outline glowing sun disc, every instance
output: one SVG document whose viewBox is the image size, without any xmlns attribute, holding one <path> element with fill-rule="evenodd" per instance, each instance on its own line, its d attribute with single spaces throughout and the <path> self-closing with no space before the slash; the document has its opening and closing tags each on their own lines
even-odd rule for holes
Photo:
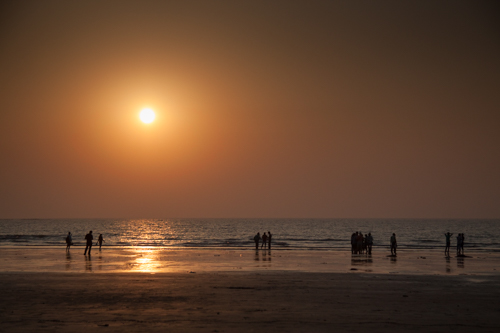
<svg viewBox="0 0 500 333">
<path fill-rule="evenodd" d="M 144 108 L 146 109 L 141 110 L 140 114 L 140 118 L 142 122 L 146 123 L 150 123 L 154 121 L 155 117 L 155 114 L 153 110 L 148 108 Z"/>
</svg>

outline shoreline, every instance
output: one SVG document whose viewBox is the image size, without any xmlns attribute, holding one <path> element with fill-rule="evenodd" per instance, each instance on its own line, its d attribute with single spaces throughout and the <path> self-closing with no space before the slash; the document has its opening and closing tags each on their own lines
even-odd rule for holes
<svg viewBox="0 0 500 333">
<path fill-rule="evenodd" d="M 222 272 L 292 272 L 392 274 L 427 275 L 500 275 L 500 253 L 468 252 L 465 257 L 457 256 L 445 257 L 442 251 L 400 250 L 397 257 L 390 256 L 390 252 L 380 252 L 374 251 L 372 255 L 361 254 L 351 255 L 350 251 L 322 250 L 297 250 L 275 249 L 270 250 L 240 249 L 182 249 L 141 247 L 129 248 L 109 248 L 103 247 L 101 252 L 94 246 L 91 257 L 82 255 L 84 248 L 73 248 L 67 253 L 63 247 L 55 248 L 0 248 L 0 272 L 105 273 L 130 273 L 134 272 L 154 274 L 165 273 L 184 273 L 194 272 L 199 273 Z"/>
</svg>

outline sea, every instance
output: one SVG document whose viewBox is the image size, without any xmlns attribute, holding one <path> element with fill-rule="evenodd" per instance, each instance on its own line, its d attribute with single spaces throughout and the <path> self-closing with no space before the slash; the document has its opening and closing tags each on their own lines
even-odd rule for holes
<svg viewBox="0 0 500 333">
<path fill-rule="evenodd" d="M 64 247 L 67 233 L 72 232 L 74 245 L 85 245 L 84 237 L 92 229 L 95 240 L 101 233 L 105 241 L 103 245 L 109 247 L 161 247 L 183 249 L 195 248 L 200 249 L 243 248 L 254 249 L 253 238 L 257 232 L 272 232 L 272 249 L 293 250 L 350 250 L 350 239 L 353 232 L 371 233 L 374 239 L 374 247 L 389 247 L 389 240 L 393 232 L 396 234 L 399 249 L 436 249 L 445 247 L 445 232 L 452 232 L 452 246 L 456 246 L 456 236 L 460 233 L 465 234 L 465 250 L 500 252 L 500 219 L 311 219 L 279 218 L 257 219 L 229 218 L 217 219 L 167 218 L 163 219 L 0 219 L 0 247 Z"/>
</svg>

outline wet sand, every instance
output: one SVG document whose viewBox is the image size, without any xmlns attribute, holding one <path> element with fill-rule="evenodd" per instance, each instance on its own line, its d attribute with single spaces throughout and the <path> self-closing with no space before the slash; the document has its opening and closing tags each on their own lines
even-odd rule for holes
<svg viewBox="0 0 500 333">
<path fill-rule="evenodd" d="M 351 255 L 350 251 L 314 250 L 261 250 L 257 251 L 250 249 L 190 249 L 184 250 L 164 248 L 105 248 L 101 251 L 94 248 L 90 257 L 83 255 L 83 247 L 73 247 L 68 253 L 62 248 L 42 248 L 0 248 L 0 272 L 22 272 L 115 273 L 138 272 L 146 273 L 225 272 L 259 272 L 274 271 L 279 272 L 288 271 L 309 272 L 342 273 L 416 274 L 421 275 L 469 275 L 500 274 L 500 253 L 475 252 L 463 257 L 452 256 L 447 259 L 442 251 L 400 251 L 397 257 L 390 256 L 388 252 L 377 251 L 370 255 Z"/>
<path fill-rule="evenodd" d="M 202 250 L 181 251 L 140 249 L 120 250 L 106 249 L 93 255 L 89 263 L 78 249 L 73 249 L 69 259 L 58 249 L 0 249 L 2 264 L 0 270 L 0 320 L 3 332 L 77 332 L 92 330 L 111 332 L 328 332 L 336 331 L 369 332 L 497 332 L 499 328 L 500 290 L 499 260 L 494 254 L 473 254 L 468 258 L 445 258 L 439 253 L 400 253 L 395 261 L 381 253 L 370 258 L 331 251 L 273 251 L 265 255 L 254 251 Z"/>
</svg>

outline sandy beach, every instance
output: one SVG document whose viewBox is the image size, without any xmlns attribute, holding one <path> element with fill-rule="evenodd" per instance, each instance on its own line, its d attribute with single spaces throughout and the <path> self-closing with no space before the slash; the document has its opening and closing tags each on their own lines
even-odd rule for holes
<svg viewBox="0 0 500 333">
<path fill-rule="evenodd" d="M 375 254 L 370 258 L 337 251 L 289 251 L 205 250 L 104 249 L 101 253 L 95 251 L 90 261 L 80 253 L 80 248 L 72 248 L 69 260 L 62 249 L 14 249 L 0 249 L 2 256 L 0 318 L 3 332 L 79 332 L 91 330 L 114 332 L 330 332 L 388 332 L 496 332 L 500 327 L 498 316 L 500 309 L 500 276 L 497 272 L 499 260 L 494 254 L 476 253 L 464 258 L 445 258 L 439 253 L 401 253 L 395 260 L 384 253 Z"/>
</svg>

